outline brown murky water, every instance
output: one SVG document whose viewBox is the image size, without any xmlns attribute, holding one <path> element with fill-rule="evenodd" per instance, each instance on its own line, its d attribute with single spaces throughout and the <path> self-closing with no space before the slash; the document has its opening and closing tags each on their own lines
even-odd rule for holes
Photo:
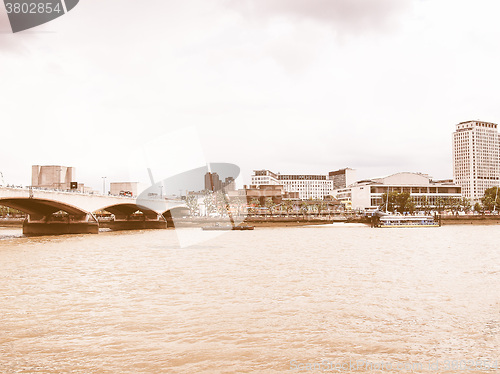
<svg viewBox="0 0 500 374">
<path fill-rule="evenodd" d="M 454 226 L 424 229 L 372 229 L 364 227 L 326 227 L 262 228 L 246 232 L 229 232 L 215 239 L 188 248 L 180 248 L 173 230 L 111 233 L 95 235 L 34 238 L 16 238 L 16 230 L 0 230 L 0 316 L 0 373 L 196 373 L 367 372 L 373 373 L 404 372 L 403 365 L 423 363 L 415 372 L 500 372 L 496 370 L 483 371 L 500 358 L 500 226 Z M 460 365 L 449 360 L 473 360 Z M 379 363 L 390 363 L 394 366 L 375 366 Z"/>
</svg>

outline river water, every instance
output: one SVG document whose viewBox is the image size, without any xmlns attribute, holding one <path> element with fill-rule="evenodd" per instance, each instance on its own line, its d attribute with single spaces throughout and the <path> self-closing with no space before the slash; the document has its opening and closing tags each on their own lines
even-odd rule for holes
<svg viewBox="0 0 500 374">
<path fill-rule="evenodd" d="M 22 238 L 16 229 L 0 230 L 0 373 L 238 373 L 327 372 L 383 373 L 394 372 L 500 372 L 494 365 L 500 358 L 500 226 L 445 226 L 440 228 L 374 229 L 363 226 L 332 225 L 323 227 L 259 228 L 253 231 L 233 231 L 189 247 L 180 248 L 174 230 L 160 230 L 33 238 Z"/>
</svg>

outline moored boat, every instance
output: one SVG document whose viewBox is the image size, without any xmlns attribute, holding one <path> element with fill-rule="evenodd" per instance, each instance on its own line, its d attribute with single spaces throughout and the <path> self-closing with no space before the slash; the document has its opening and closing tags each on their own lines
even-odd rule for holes
<svg viewBox="0 0 500 374">
<path fill-rule="evenodd" d="M 215 225 L 213 226 L 205 226 L 201 228 L 204 230 L 210 231 L 227 230 L 254 230 L 254 226 L 243 225 L 239 225 L 231 226 L 227 225 L 221 226 Z"/>
<path fill-rule="evenodd" d="M 372 227 L 384 228 L 391 227 L 432 227 L 440 227 L 440 221 L 435 217 L 428 215 L 385 215 L 378 217 L 373 217 Z"/>
</svg>

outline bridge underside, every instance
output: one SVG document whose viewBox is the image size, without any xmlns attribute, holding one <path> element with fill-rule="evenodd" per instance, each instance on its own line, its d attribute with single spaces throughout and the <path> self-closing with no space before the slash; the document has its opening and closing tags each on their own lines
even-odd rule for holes
<svg viewBox="0 0 500 374">
<path fill-rule="evenodd" d="M 168 227 L 176 228 L 175 227 L 175 220 L 182 217 L 187 216 L 191 213 L 190 212 L 188 208 L 182 207 L 176 207 L 178 208 L 173 208 L 163 213 L 163 217 L 164 217 L 167 223 Z"/>
<path fill-rule="evenodd" d="M 115 205 L 100 209 L 110 213 L 114 216 L 112 221 L 98 222 L 94 215 L 77 207 L 56 201 L 46 199 L 28 198 L 0 198 L 0 204 L 27 213 L 28 217 L 23 224 L 23 234 L 28 236 L 41 235 L 75 234 L 88 233 L 98 234 L 99 227 L 106 227 L 117 230 L 158 229 L 173 228 L 175 219 L 189 214 L 189 210 L 183 207 L 173 208 L 161 214 L 147 207 L 131 203 Z"/>
<path fill-rule="evenodd" d="M 77 234 L 84 233 L 98 233 L 99 226 L 97 221 L 92 214 L 70 205 L 55 201 L 42 199 L 24 198 L 7 198 L 5 199 L 0 199 L 0 204 L 27 213 L 28 217 L 23 224 L 23 234 L 28 236 L 35 235 Z"/>
<path fill-rule="evenodd" d="M 167 228 L 167 222 L 162 215 L 146 207 L 135 204 L 119 204 L 102 209 L 114 215 L 114 219 L 113 220 L 102 225 L 110 228 L 114 230 L 126 230 L 149 229 L 163 229 Z"/>
<path fill-rule="evenodd" d="M 48 217 L 59 211 L 63 211 L 72 216 L 83 216 L 87 215 L 87 212 L 63 203 L 49 200 L 24 198 L 12 198 L 8 199 L 1 199 L 0 204 L 25 212 L 34 218 L 39 217 Z"/>
</svg>

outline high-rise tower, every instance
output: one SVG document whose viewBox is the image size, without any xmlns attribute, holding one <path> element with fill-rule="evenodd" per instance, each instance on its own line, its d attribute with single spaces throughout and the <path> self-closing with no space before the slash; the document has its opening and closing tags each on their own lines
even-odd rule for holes
<svg viewBox="0 0 500 374">
<path fill-rule="evenodd" d="M 500 181 L 500 147 L 499 134 L 497 128 L 497 124 L 479 121 L 468 121 L 456 124 L 456 130 L 453 134 L 453 172 L 454 182 L 462 187 L 462 194 L 474 202 L 479 201 L 484 194 L 485 190 L 491 187 L 498 186 Z"/>
</svg>

